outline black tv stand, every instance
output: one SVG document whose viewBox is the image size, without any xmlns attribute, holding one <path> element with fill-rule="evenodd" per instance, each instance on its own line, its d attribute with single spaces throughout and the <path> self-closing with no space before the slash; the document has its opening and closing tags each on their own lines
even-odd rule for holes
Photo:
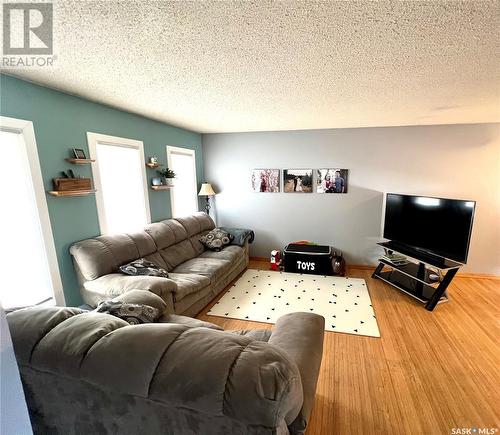
<svg viewBox="0 0 500 435">
<path fill-rule="evenodd" d="M 396 252 L 402 254 L 412 260 L 403 265 L 397 265 L 384 258 L 379 258 L 379 264 L 372 275 L 373 278 L 380 279 L 386 282 L 396 288 L 406 293 L 425 304 L 425 308 L 430 311 L 434 309 L 438 303 L 448 301 L 446 289 L 454 277 L 458 270 L 463 264 L 440 257 L 438 257 L 401 245 L 394 244 L 393 242 L 384 242 L 377 244 L 383 247 L 387 255 Z M 437 274 L 441 279 L 436 281 L 430 278 L 432 274 Z M 382 270 L 387 267 L 390 270 Z"/>
</svg>

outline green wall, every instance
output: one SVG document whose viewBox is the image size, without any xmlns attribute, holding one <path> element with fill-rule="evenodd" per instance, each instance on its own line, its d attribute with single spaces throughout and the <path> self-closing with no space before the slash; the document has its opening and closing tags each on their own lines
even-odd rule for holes
<svg viewBox="0 0 500 435">
<path fill-rule="evenodd" d="M 56 177 L 61 170 L 73 169 L 79 175 L 91 177 L 91 165 L 72 166 L 63 159 L 70 156 L 70 148 L 82 148 L 89 155 L 86 135 L 88 131 L 140 140 L 144 143 L 145 158 L 154 155 L 158 155 L 160 163 L 166 163 L 166 145 L 171 145 L 194 149 L 196 153 L 197 180 L 200 184 L 203 180 L 203 171 L 201 135 L 196 133 L 155 121 L 34 84 L 5 75 L 0 75 L 0 115 L 33 121 L 42 173 L 46 190 L 52 190 L 52 178 Z M 67 306 L 74 306 L 82 303 L 77 280 L 68 250 L 73 242 L 95 236 L 100 233 L 95 199 L 94 195 L 80 197 L 58 198 L 47 195 L 47 201 Z M 149 198 L 152 222 L 171 218 L 170 191 L 154 191 L 149 189 Z M 145 168 L 149 179 L 156 175 L 156 171 Z M 125 176 L 117 166 L 116 177 Z M 1 207 L 6 210 L 5 204 Z"/>
</svg>

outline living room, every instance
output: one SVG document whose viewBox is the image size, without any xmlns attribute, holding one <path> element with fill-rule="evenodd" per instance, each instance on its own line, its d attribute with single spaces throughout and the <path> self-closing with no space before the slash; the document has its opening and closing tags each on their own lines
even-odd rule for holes
<svg viewBox="0 0 500 435">
<path fill-rule="evenodd" d="M 293 434 L 420 434 L 497 433 L 500 426 L 498 319 L 500 296 L 500 6 L 496 1 L 362 2 L 159 2 L 3 2 L 3 47 L 0 81 L 0 120 L 4 245 L 2 262 L 9 270 L 2 279 L 1 434 L 159 433 L 186 434 L 258 433 Z"/>
</svg>

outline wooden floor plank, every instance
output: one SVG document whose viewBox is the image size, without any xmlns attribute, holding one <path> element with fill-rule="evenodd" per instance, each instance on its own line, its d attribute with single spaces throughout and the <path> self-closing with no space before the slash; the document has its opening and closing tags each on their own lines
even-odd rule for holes
<svg viewBox="0 0 500 435">
<path fill-rule="evenodd" d="M 372 279 L 370 269 L 349 269 L 349 276 L 366 279 L 382 338 L 366 337 L 325 331 L 324 353 L 317 390 L 317 395 L 307 435 L 337 434 L 341 435 L 368 434 L 450 434 L 453 427 L 500 428 L 500 360 L 499 337 L 500 280 L 483 278 L 457 277 L 449 286 L 450 302 L 441 304 L 432 312 L 426 311 L 420 303 L 380 281 Z M 272 328 L 269 324 L 210 316 L 205 314 L 222 294 L 199 314 L 198 318 L 217 324 L 227 329 L 239 329 Z M 268 262 L 251 261 L 249 268 L 268 270 Z"/>
</svg>

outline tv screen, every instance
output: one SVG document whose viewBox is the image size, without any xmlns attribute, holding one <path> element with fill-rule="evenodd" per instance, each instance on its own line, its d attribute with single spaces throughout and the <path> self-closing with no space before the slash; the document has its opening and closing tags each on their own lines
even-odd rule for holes
<svg viewBox="0 0 500 435">
<path fill-rule="evenodd" d="M 475 207 L 475 201 L 470 201 L 416 196 L 388 193 L 386 197 L 386 202 L 384 232 L 384 238 L 443 257 L 465 263 L 467 259 Z"/>
</svg>

